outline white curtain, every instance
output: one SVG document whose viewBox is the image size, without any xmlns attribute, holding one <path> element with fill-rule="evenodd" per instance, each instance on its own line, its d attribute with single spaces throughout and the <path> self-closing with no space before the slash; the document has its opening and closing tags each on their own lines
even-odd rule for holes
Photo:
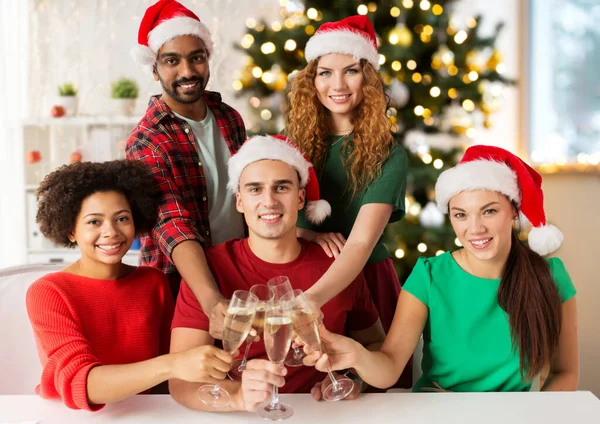
<svg viewBox="0 0 600 424">
<path fill-rule="evenodd" d="M 25 202 L 24 187 L 24 155 L 19 122 L 27 116 L 28 74 L 29 0 L 1 0 L 0 5 L 0 64 L 0 92 L 2 96 L 0 107 L 0 268 L 25 263 L 26 258 Z"/>
</svg>

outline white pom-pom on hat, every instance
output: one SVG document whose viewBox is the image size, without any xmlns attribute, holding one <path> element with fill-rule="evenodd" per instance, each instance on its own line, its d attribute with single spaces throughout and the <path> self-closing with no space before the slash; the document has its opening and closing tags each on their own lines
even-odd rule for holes
<svg viewBox="0 0 600 424">
<path fill-rule="evenodd" d="M 237 152 L 228 161 L 228 188 L 234 193 L 239 191 L 239 183 L 242 172 L 249 164 L 262 160 L 278 160 L 286 163 L 296 169 L 300 178 L 300 187 L 305 189 L 307 202 L 306 211 L 307 219 L 315 224 L 319 224 L 331 214 L 331 208 L 328 202 L 320 197 L 319 184 L 312 164 L 289 139 L 281 135 L 266 135 L 262 136 L 255 136 L 247 140 Z"/>
</svg>

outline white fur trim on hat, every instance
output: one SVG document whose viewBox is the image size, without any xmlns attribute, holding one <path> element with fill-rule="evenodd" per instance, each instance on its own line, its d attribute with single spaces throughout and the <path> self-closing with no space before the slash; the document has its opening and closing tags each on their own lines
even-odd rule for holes
<svg viewBox="0 0 600 424">
<path fill-rule="evenodd" d="M 324 55 L 332 53 L 339 53 L 352 55 L 356 60 L 365 59 L 378 71 L 380 67 L 378 52 L 369 40 L 357 33 L 349 30 L 340 30 L 338 31 L 328 31 L 318 32 L 312 37 L 308 41 L 305 48 L 305 57 L 307 61 L 310 61 Z"/>
<path fill-rule="evenodd" d="M 312 166 L 296 148 L 282 140 L 267 136 L 255 136 L 246 141 L 238 151 L 229 159 L 228 166 L 228 173 L 229 177 L 228 188 L 235 193 L 239 191 L 239 180 L 244 169 L 250 164 L 262 160 L 279 160 L 288 164 L 298 171 L 300 178 L 300 187 L 304 188 L 308 182 L 309 168 Z"/>
<path fill-rule="evenodd" d="M 192 35 L 196 36 L 202 40 L 209 54 L 213 53 L 214 47 L 210 33 L 207 27 L 201 22 L 193 18 L 185 16 L 179 16 L 164 21 L 157 25 L 148 35 L 148 47 L 156 54 L 163 44 L 178 36 L 188 35 Z"/>
<path fill-rule="evenodd" d="M 436 183 L 435 189 L 437 206 L 442 213 L 448 213 L 448 206 L 450 199 L 460 192 L 476 190 L 489 190 L 498 192 L 504 194 L 518 205 L 521 203 L 521 195 L 517 179 L 516 174 L 509 166 L 503 163 L 487 160 L 475 160 L 468 162 L 459 164 L 441 173 Z"/>
<path fill-rule="evenodd" d="M 134 61 L 141 66 L 143 71 L 148 75 L 152 75 L 153 68 L 156 61 L 156 55 L 146 46 L 138 44 L 130 50 L 130 54 Z"/>
<path fill-rule="evenodd" d="M 559 248 L 564 238 L 562 233 L 556 226 L 549 224 L 539 227 L 533 227 L 528 234 L 528 243 L 530 248 L 541 256 L 545 256 L 553 252 Z"/>
</svg>

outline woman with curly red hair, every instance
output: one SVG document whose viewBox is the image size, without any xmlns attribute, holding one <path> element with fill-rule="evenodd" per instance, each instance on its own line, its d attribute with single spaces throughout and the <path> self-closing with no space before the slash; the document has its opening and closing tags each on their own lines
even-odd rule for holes
<svg viewBox="0 0 600 424">
<path fill-rule="evenodd" d="M 329 255 L 337 258 L 328 271 L 311 290 L 317 303 L 323 304 L 345 288 L 363 270 L 385 329 L 389 329 L 401 287 L 389 254 L 382 242 L 382 234 L 387 224 L 403 218 L 405 214 L 405 192 L 407 169 L 406 153 L 392 135 L 386 112 L 386 99 L 383 82 L 378 72 L 379 62 L 375 32 L 366 16 L 351 16 L 341 21 L 323 24 L 307 44 L 304 54 L 309 64 L 292 79 L 286 134 L 298 146 L 314 165 L 318 176 L 321 195 L 331 206 L 331 216 L 321 222 L 311 222 L 301 215 L 298 224 L 299 236 L 320 244 Z"/>
<path fill-rule="evenodd" d="M 27 311 L 32 325 L 43 370 L 36 392 L 45 398 L 60 398 L 71 409 L 99 410 L 104 404 L 115 402 L 147 390 L 173 377 L 193 382 L 211 382 L 224 378 L 232 361 L 231 355 L 212 346 L 204 346 L 180 353 L 169 354 L 170 327 L 173 314 L 173 301 L 167 278 L 158 270 L 146 266 L 134 267 L 121 262 L 136 235 L 150 231 L 157 217 L 158 199 L 148 170 L 142 162 L 114 161 L 103 163 L 82 162 L 61 167 L 44 178 L 37 193 L 38 203 L 37 221 L 43 234 L 57 245 L 79 248 L 82 257 L 61 271 L 44 276 L 31 285 L 26 296 Z"/>
</svg>

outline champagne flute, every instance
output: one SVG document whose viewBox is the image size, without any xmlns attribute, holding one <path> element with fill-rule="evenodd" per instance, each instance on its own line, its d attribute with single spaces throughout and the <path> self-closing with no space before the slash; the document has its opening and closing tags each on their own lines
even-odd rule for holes
<svg viewBox="0 0 600 424">
<path fill-rule="evenodd" d="M 280 298 L 288 293 L 293 292 L 293 290 L 288 278 L 284 276 L 279 276 L 273 278 L 267 282 L 267 285 L 273 289 L 275 293 L 275 298 L 276 300 Z M 296 367 L 303 366 L 303 359 L 306 355 L 301 347 L 295 347 L 290 350 L 284 362 L 284 364 L 290 367 Z"/>
<path fill-rule="evenodd" d="M 223 350 L 231 354 L 237 350 L 246 338 L 252 326 L 258 299 L 255 295 L 247 291 L 237 290 L 233 294 L 228 306 L 227 312 L 224 321 L 223 337 L 222 342 L 223 346 Z M 220 387 L 218 383 L 204 385 L 199 388 L 197 393 L 201 401 L 210 406 L 217 407 L 226 407 L 230 402 L 230 396 L 228 392 Z"/>
<path fill-rule="evenodd" d="M 289 292 L 280 299 L 268 301 L 265 313 L 264 340 L 266 352 L 270 361 L 277 364 L 282 364 L 287 354 L 291 343 L 292 329 L 292 318 L 293 296 L 293 292 Z M 259 405 L 256 415 L 269 420 L 277 421 L 289 418 L 293 415 L 293 408 L 288 404 L 280 402 L 278 394 L 278 387 L 273 385 L 271 400 Z"/>
<path fill-rule="evenodd" d="M 252 326 L 256 330 L 258 338 L 263 332 L 265 311 L 268 301 L 274 299 L 274 293 L 271 288 L 264 284 L 256 284 L 250 288 L 250 293 L 254 294 L 258 299 L 256 310 Z M 236 360 L 232 363 L 232 367 L 228 375 L 231 380 L 240 382 L 242 374 L 245 369 L 249 350 L 254 340 L 254 339 L 250 340 L 246 340 L 246 347 L 244 355 L 241 360 Z"/>
<path fill-rule="evenodd" d="M 294 290 L 295 305 L 292 312 L 293 318 L 293 329 L 303 343 L 309 345 L 313 349 L 317 351 L 323 352 L 319 329 L 319 311 L 314 311 L 311 305 L 304 295 L 300 290 Z M 335 377 L 328 366 L 327 373 L 330 379 L 331 383 L 322 389 L 322 396 L 324 400 L 334 402 L 345 398 L 352 392 L 354 385 L 353 381 L 343 376 Z"/>
</svg>

